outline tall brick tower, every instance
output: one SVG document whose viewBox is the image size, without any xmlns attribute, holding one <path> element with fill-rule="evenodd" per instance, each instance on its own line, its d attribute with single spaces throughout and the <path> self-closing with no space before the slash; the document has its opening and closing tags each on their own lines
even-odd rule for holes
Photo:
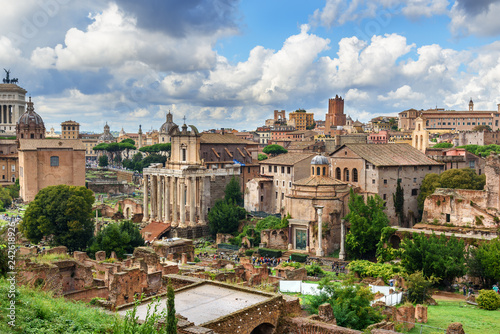
<svg viewBox="0 0 500 334">
<path fill-rule="evenodd" d="M 328 113 L 325 116 L 325 134 L 330 134 L 330 130 L 332 126 L 342 126 L 346 125 L 346 116 L 344 113 L 344 99 L 343 99 L 337 95 L 334 99 L 329 99 Z"/>
</svg>

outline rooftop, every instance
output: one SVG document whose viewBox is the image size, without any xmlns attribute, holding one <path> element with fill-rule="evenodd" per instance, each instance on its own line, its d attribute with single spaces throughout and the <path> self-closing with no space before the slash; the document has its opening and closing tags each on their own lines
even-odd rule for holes
<svg viewBox="0 0 500 334">
<path fill-rule="evenodd" d="M 26 150 L 49 149 L 68 149 L 70 148 L 76 150 L 86 150 L 86 148 L 82 141 L 77 139 L 66 139 L 62 140 L 58 139 L 19 139 L 19 151 Z"/>
<path fill-rule="evenodd" d="M 284 153 L 286 154 L 281 154 L 275 157 L 260 161 L 260 164 L 269 165 L 269 164 L 276 165 L 293 165 L 297 163 L 306 159 L 309 159 L 308 162 L 317 154 L 307 153 Z"/>
<path fill-rule="evenodd" d="M 202 144 L 239 144 L 252 145 L 256 145 L 256 143 L 255 142 L 243 139 L 232 134 L 223 134 L 225 135 L 214 133 L 202 133 L 200 138 Z"/>
<path fill-rule="evenodd" d="M 402 143 L 404 144 L 345 144 L 331 154 L 332 157 L 340 150 L 346 147 L 362 158 L 375 165 L 376 166 L 404 166 L 427 165 L 443 165 L 440 163 L 435 161 L 428 157 L 423 153 L 408 144 Z"/>
</svg>

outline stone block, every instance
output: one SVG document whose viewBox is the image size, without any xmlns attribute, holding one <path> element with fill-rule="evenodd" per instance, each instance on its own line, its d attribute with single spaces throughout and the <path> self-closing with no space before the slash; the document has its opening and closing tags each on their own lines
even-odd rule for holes
<svg viewBox="0 0 500 334">
<path fill-rule="evenodd" d="M 106 258 L 106 252 L 104 251 L 97 251 L 95 255 L 96 261 L 104 261 Z"/>
<path fill-rule="evenodd" d="M 416 322 L 423 323 L 427 323 L 427 306 L 425 306 L 418 304 L 415 309 L 415 316 Z"/>
<path fill-rule="evenodd" d="M 112 251 L 110 257 L 111 258 L 117 259 L 116 252 L 114 251 Z"/>
<path fill-rule="evenodd" d="M 187 264 L 188 260 L 188 254 L 186 253 L 182 253 L 181 260 L 181 264 L 183 265 Z"/>
<path fill-rule="evenodd" d="M 336 320 L 333 313 L 332 307 L 330 303 L 323 303 L 325 304 L 321 304 L 318 308 L 318 315 L 322 322 L 331 323 L 336 325 Z"/>
<path fill-rule="evenodd" d="M 465 332 L 463 329 L 463 328 L 462 324 L 457 322 L 458 323 L 451 323 L 448 327 L 446 331 L 446 334 L 465 334 Z"/>
<path fill-rule="evenodd" d="M 90 260 L 90 259 L 87 254 L 88 253 L 77 251 L 76 250 L 73 254 L 74 259 L 78 261 L 83 262 L 86 260 Z"/>
<path fill-rule="evenodd" d="M 396 317 L 395 321 L 401 323 L 403 327 L 407 330 L 409 330 L 415 327 L 414 320 L 415 322 L 415 308 L 412 304 L 411 306 L 403 306 L 396 309 Z"/>
</svg>

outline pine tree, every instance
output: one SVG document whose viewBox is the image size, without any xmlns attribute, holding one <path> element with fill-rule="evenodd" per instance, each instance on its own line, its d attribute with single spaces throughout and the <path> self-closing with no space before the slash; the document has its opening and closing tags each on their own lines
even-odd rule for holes
<svg viewBox="0 0 500 334">
<path fill-rule="evenodd" d="M 399 179 L 398 178 L 396 191 L 393 195 L 393 199 L 395 211 L 399 221 L 399 226 L 403 226 L 404 216 L 404 192 L 401 186 L 401 180 Z"/>
<path fill-rule="evenodd" d="M 167 305 L 168 311 L 167 316 L 166 333 L 169 334 L 176 334 L 177 332 L 177 319 L 175 316 L 175 299 L 174 290 L 171 283 L 170 279 L 169 278 L 167 289 Z"/>
</svg>

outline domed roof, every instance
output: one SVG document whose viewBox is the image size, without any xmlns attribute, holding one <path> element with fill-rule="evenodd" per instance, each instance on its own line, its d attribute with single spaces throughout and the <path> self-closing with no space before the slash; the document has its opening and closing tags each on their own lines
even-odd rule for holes
<svg viewBox="0 0 500 334">
<path fill-rule="evenodd" d="M 318 155 L 314 157 L 313 157 L 311 161 L 311 165 L 329 165 L 329 161 L 327 157 L 322 155 Z"/>
<path fill-rule="evenodd" d="M 43 120 L 40 115 L 37 114 L 34 110 L 33 101 L 32 103 L 31 98 L 30 96 L 28 104 L 27 102 L 27 108 L 26 112 L 21 115 L 18 121 L 19 125 L 24 127 L 25 126 L 33 125 L 36 127 L 43 127 L 44 129 L 44 124 Z"/>
<path fill-rule="evenodd" d="M 160 128 L 159 132 L 163 134 L 168 134 L 171 129 L 176 125 L 173 121 L 173 118 L 171 113 L 169 111 L 166 116 L 166 121 Z"/>
<path fill-rule="evenodd" d="M 114 136 L 110 133 L 110 128 L 106 121 L 106 123 L 104 127 L 104 132 L 98 139 L 98 141 L 104 142 L 107 141 L 113 141 L 115 140 Z"/>
</svg>

